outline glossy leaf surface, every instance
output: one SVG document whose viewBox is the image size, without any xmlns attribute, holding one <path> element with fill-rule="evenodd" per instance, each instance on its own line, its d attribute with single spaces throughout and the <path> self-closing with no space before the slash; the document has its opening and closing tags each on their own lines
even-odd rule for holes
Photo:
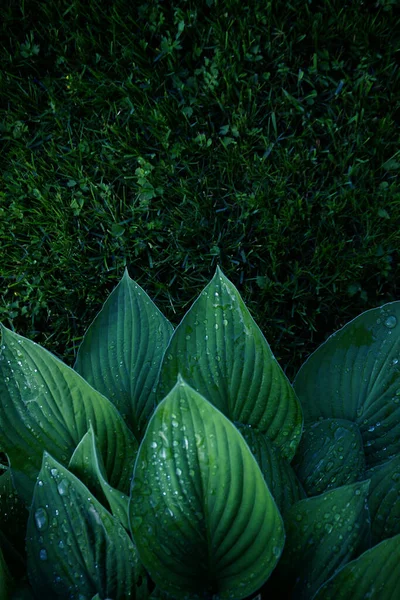
<svg viewBox="0 0 400 600">
<path fill-rule="evenodd" d="M 82 439 L 72 456 L 68 465 L 68 469 L 80 479 L 94 494 L 99 501 L 118 519 L 127 530 L 129 529 L 128 520 L 128 511 L 129 495 L 124 494 L 108 484 L 104 466 L 102 458 L 97 449 L 96 438 L 92 426 L 90 426 L 89 430 Z"/>
<path fill-rule="evenodd" d="M 397 600 L 400 596 L 400 534 L 380 543 L 376 546 L 368 550 L 358 558 L 352 561 L 342 568 L 335 576 L 322 586 L 313 600 Z"/>
<path fill-rule="evenodd" d="M 292 600 L 309 600 L 324 582 L 359 552 L 364 549 L 364 545 L 369 543 L 370 525 L 368 508 L 366 502 L 369 485 L 369 481 L 340 487 L 313 498 L 304 499 L 293 505 L 285 515 L 286 545 L 278 569 L 283 586 L 295 582 Z"/>
<path fill-rule="evenodd" d="M 365 459 L 362 439 L 357 424 L 341 419 L 325 419 L 310 424 L 305 427 L 301 441 L 293 463 L 294 468 L 308 496 L 318 495 L 330 489 L 351 483 L 364 478 L 365 468 Z"/>
<path fill-rule="evenodd" d="M 202 598 L 204 594 L 214 594 L 216 598 L 243 598 L 256 591 L 268 577 L 278 561 L 284 542 L 283 523 L 275 503 L 266 485 L 257 463 L 240 433 L 226 417 L 179 377 L 176 385 L 156 409 L 140 447 L 136 464 L 129 508 L 131 527 L 141 560 L 158 587 L 178 598 Z"/>
<path fill-rule="evenodd" d="M 292 384 L 301 402 L 306 423 L 315 421 L 322 417 L 350 420 L 358 425 L 363 441 L 367 468 L 381 464 L 400 452 L 400 302 L 396 301 L 363 313 L 328 338 L 308 359 L 302 366 Z"/>
<path fill-rule="evenodd" d="M 155 404 L 155 387 L 162 357 L 173 331 L 173 327 L 156 306 L 144 290 L 130 278 L 126 269 L 124 276 L 108 298 L 103 307 L 87 330 L 79 350 L 74 368 L 97 390 L 113 402 L 127 422 L 137 438 L 141 438 Z"/>
<path fill-rule="evenodd" d="M 371 479 L 371 483 L 369 497 L 369 505 L 371 516 L 371 525 L 372 543 L 376 544 L 387 538 L 400 534 L 400 455 L 379 466 L 367 471 L 366 476 Z"/>
<path fill-rule="evenodd" d="M 77 373 L 39 345 L 2 327 L 2 350 L 0 364 L 0 444 L 9 457 L 17 490 L 30 502 L 34 484 L 41 465 L 43 451 L 46 450 L 62 463 L 67 463 L 79 442 L 86 433 L 91 422 L 96 434 L 110 484 L 124 492 L 129 490 L 133 464 L 137 450 L 137 442 L 113 404 L 93 388 Z"/>
<path fill-rule="evenodd" d="M 242 425 L 237 425 L 237 427 L 247 443 L 260 468 L 269 489 L 273 496 L 282 515 L 295 503 L 306 496 L 306 495 L 292 467 L 286 459 L 282 457 L 280 453 L 268 437 L 253 428 Z"/>
<path fill-rule="evenodd" d="M 42 466 L 34 492 L 27 532 L 28 574 L 35 592 L 38 596 L 63 599 L 78 600 L 85 596 L 90 598 L 98 592 L 101 597 L 124 600 L 130 597 L 135 598 L 138 562 L 136 551 L 128 535 L 119 523 L 92 495 L 85 485 L 76 477 L 48 454 L 44 453 Z"/>
<path fill-rule="evenodd" d="M 175 384 L 178 373 L 197 391 L 211 402 L 232 421 L 253 426 L 266 434 L 288 460 L 292 460 L 300 438 L 302 426 L 302 414 L 299 402 L 288 379 L 277 362 L 263 334 L 251 316 L 235 286 L 225 276 L 218 267 L 215 275 L 186 314 L 174 332 L 164 357 L 157 394 L 159 402 Z"/>
</svg>

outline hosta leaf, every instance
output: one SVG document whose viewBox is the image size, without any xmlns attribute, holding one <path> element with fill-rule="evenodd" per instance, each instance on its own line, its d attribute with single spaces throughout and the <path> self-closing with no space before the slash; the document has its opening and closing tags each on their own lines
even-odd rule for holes
<svg viewBox="0 0 400 600">
<path fill-rule="evenodd" d="M 364 478 L 365 466 L 365 459 L 362 439 L 358 427 L 355 423 L 341 419 L 324 419 L 323 421 L 319 421 L 306 425 L 300 444 L 293 462 L 293 466 L 308 496 L 318 495 L 330 489 L 351 483 Z"/>
<path fill-rule="evenodd" d="M 91 423 L 96 434 L 110 485 L 125 493 L 129 490 L 133 464 L 137 450 L 137 442 L 113 404 L 88 384 L 81 376 L 50 353 L 35 343 L 2 327 L 2 351 L 0 363 L 0 443 L 9 457 L 17 490 L 29 503 L 45 449 L 62 463 L 66 464 Z"/>
<path fill-rule="evenodd" d="M 327 339 L 307 360 L 300 369 L 294 381 L 293 385 L 303 407 L 305 423 L 316 421 L 321 417 L 351 420 L 358 425 L 363 440 L 367 467 L 371 467 L 382 463 L 400 452 L 400 302 L 396 301 L 365 312 L 357 317 Z"/>
<path fill-rule="evenodd" d="M 370 525 L 368 507 L 366 501 L 370 481 L 366 481 L 337 488 L 315 497 L 301 500 L 290 508 L 285 515 L 286 544 L 278 569 L 279 576 L 283 585 L 295 584 L 292 600 L 309 600 L 322 584 L 369 543 Z"/>
<path fill-rule="evenodd" d="M 162 357 L 173 331 L 173 327 L 156 306 L 144 290 L 130 278 L 126 269 L 124 276 L 108 298 L 103 307 L 87 330 L 83 341 L 79 349 L 74 369 L 82 375 L 91 385 L 114 403 L 138 439 L 142 436 L 155 404 L 155 388 Z"/>
<path fill-rule="evenodd" d="M 35 486 L 27 533 L 28 574 L 36 595 L 40 597 L 76 600 L 86 597 L 90 598 L 97 593 L 103 598 L 111 598 L 124 600 L 128 597 L 136 598 L 135 589 L 138 578 L 138 562 L 136 550 L 130 538 L 118 521 L 93 497 L 87 487 L 45 451 L 37 484 Z"/>
<path fill-rule="evenodd" d="M 361 556 L 347 564 L 332 578 L 321 587 L 313 600 L 397 600 L 400 596 L 400 535 L 395 536 L 364 552 Z"/>
<path fill-rule="evenodd" d="M 151 419 L 137 457 L 129 507 L 130 523 L 141 560 L 158 587 L 178 598 L 202 598 L 204 593 L 214 594 L 216 598 L 243 598 L 257 590 L 268 577 L 278 561 L 284 542 L 283 522 L 258 466 L 242 436 L 230 421 L 217 409 L 179 377 L 176 385 L 159 405 Z"/>
<path fill-rule="evenodd" d="M 284 514 L 292 504 L 305 497 L 305 493 L 293 469 L 287 460 L 281 456 L 280 452 L 275 448 L 273 442 L 265 435 L 252 428 L 242 425 L 236 425 L 244 438 L 257 461 L 269 489 L 272 494 L 281 513 Z"/>
<path fill-rule="evenodd" d="M 172 336 L 163 361 L 157 393 L 158 402 L 172 389 L 179 372 L 192 387 L 211 402 L 232 421 L 256 427 L 273 441 L 287 459 L 291 460 L 299 442 L 302 426 L 302 416 L 300 404 L 289 381 L 276 360 L 263 334 L 251 316 L 235 286 L 225 276 L 218 267 L 215 275 L 186 314 Z"/>
<path fill-rule="evenodd" d="M 371 479 L 371 484 L 369 498 L 369 505 L 371 517 L 371 531 L 372 543 L 375 544 L 387 538 L 400 534 L 400 455 L 379 466 L 371 469 L 367 471 L 366 476 Z"/>
<path fill-rule="evenodd" d="M 96 497 L 108 510 L 109 507 L 112 513 L 122 524 L 127 530 L 129 529 L 128 520 L 128 509 L 129 495 L 126 495 L 112 487 L 108 484 L 102 458 L 97 449 L 96 438 L 92 426 L 90 426 L 88 431 L 82 439 L 71 458 L 67 468 L 80 479 L 93 493 Z"/>
</svg>

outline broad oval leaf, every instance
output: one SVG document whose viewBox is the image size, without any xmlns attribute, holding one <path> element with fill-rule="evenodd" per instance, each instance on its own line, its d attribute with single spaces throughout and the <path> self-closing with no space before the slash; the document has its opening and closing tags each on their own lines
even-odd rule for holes
<svg viewBox="0 0 400 600">
<path fill-rule="evenodd" d="M 285 515 L 286 542 L 284 551 L 277 570 L 282 588 L 295 584 L 291 600 L 310 600 L 322 584 L 345 564 L 369 546 L 370 524 L 367 500 L 369 481 L 365 481 L 330 490 L 321 495 L 301 500 L 290 508 Z"/>
<path fill-rule="evenodd" d="M 330 489 L 355 482 L 364 478 L 365 468 L 365 459 L 362 439 L 357 424 L 342 419 L 326 419 L 306 425 L 293 463 L 293 467 L 303 486 L 308 496 L 318 495 Z"/>
<path fill-rule="evenodd" d="M 320 588 L 313 600 L 395 600 L 400 597 L 400 534 L 384 541 L 363 553 L 360 557 L 350 562 Z"/>
<path fill-rule="evenodd" d="M 219 598 L 243 598 L 256 591 L 269 576 L 280 556 L 284 543 L 283 521 L 258 466 L 245 441 L 233 424 L 217 409 L 179 377 L 175 387 L 158 406 L 151 419 L 137 457 L 129 507 L 130 524 L 140 558 L 158 587 L 177 598 L 202 598 L 205 593 Z"/>
<path fill-rule="evenodd" d="M 367 467 L 371 467 L 382 463 L 400 452 L 400 302 L 396 301 L 375 309 L 364 312 L 328 338 L 307 360 L 300 369 L 293 383 L 294 388 L 303 408 L 305 423 L 316 421 L 319 417 L 344 419 L 357 423 L 363 440 Z"/>
<path fill-rule="evenodd" d="M 306 495 L 292 467 L 286 459 L 282 457 L 280 453 L 268 437 L 254 429 L 244 425 L 237 425 L 237 427 L 247 443 L 260 468 L 268 487 L 274 498 L 279 510 L 283 516 L 288 509 L 296 502 L 306 497 Z"/>
<path fill-rule="evenodd" d="M 129 530 L 128 517 L 128 511 L 129 495 L 126 495 L 108 484 L 103 461 L 97 449 L 96 438 L 91 424 L 89 429 L 78 445 L 69 462 L 68 469 L 82 481 L 92 492 L 103 505 L 112 512 L 113 516 L 117 518 L 127 530 Z"/>
<path fill-rule="evenodd" d="M 382 464 L 367 471 L 366 476 L 371 479 L 371 484 L 369 498 L 369 505 L 371 516 L 371 533 L 372 543 L 376 544 L 387 538 L 400 534 L 400 455 Z"/>
<path fill-rule="evenodd" d="M 83 597 L 90 598 L 98 592 L 102 598 L 112 598 L 116 600 L 136 597 L 136 584 L 138 583 L 140 566 L 135 548 L 129 536 L 119 523 L 92 495 L 83 483 L 47 453 L 44 452 L 42 465 L 34 492 L 27 531 L 28 572 L 30 581 L 37 597 L 77 600 Z"/>
<path fill-rule="evenodd" d="M 2 327 L 2 353 L 0 363 L 0 443 L 10 459 L 14 482 L 19 493 L 30 503 L 33 488 L 42 460 L 42 456 L 45 449 L 62 463 L 67 463 L 91 423 L 98 439 L 110 485 L 124 492 L 128 492 L 138 443 L 113 404 L 105 397 L 95 390 L 75 371 L 39 345 Z"/>
<path fill-rule="evenodd" d="M 256 427 L 270 438 L 289 461 L 293 457 L 301 435 L 302 425 L 301 406 L 288 379 L 277 362 L 264 336 L 247 309 L 236 287 L 229 281 L 218 267 L 214 276 L 184 317 L 174 332 L 164 356 L 157 393 L 158 402 L 165 396 L 175 384 L 178 373 L 197 391 L 211 402 L 232 421 Z"/>
<path fill-rule="evenodd" d="M 173 331 L 173 327 L 156 306 L 144 290 L 130 278 L 126 269 L 124 276 L 107 299 L 103 307 L 87 330 L 79 349 L 74 369 L 78 372 L 96 389 L 114 403 L 138 439 L 142 437 L 149 418 L 154 409 L 155 401 L 155 388 L 163 354 L 167 346 Z"/>
</svg>

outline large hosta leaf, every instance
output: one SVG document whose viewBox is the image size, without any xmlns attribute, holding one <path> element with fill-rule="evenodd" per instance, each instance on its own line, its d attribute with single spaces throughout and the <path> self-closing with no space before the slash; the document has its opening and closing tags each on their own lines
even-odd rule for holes
<svg viewBox="0 0 400 600">
<path fill-rule="evenodd" d="M 283 524 L 278 510 L 256 462 L 243 438 L 231 422 L 217 409 L 179 377 L 176 385 L 159 405 L 151 419 L 137 456 L 129 508 L 131 527 L 140 557 L 158 587 L 178 598 L 203 598 L 205 594 L 214 594 L 216 598 L 243 598 L 257 590 L 268 577 L 278 561 L 284 542 Z"/>
<path fill-rule="evenodd" d="M 268 437 L 255 429 L 244 425 L 236 425 L 240 431 L 257 461 L 268 487 L 271 492 L 280 511 L 283 516 L 288 508 L 306 495 L 294 471 L 288 461 L 282 457 L 280 453 Z"/>
<path fill-rule="evenodd" d="M 113 598 L 114 600 L 139 597 L 144 593 L 144 586 L 140 584 L 140 566 L 135 548 L 129 536 L 119 523 L 91 494 L 87 487 L 75 476 L 45 452 L 42 465 L 34 492 L 27 532 L 28 571 L 30 581 L 38 597 L 47 598 L 78 600 L 91 597 L 97 593 L 103 598 Z"/>
<path fill-rule="evenodd" d="M 285 515 L 286 545 L 277 571 L 281 581 L 281 588 L 295 584 L 291 600 L 309 600 L 322 584 L 345 564 L 369 545 L 370 524 L 368 508 L 366 501 L 370 481 L 366 481 L 337 488 L 315 497 L 301 500 L 291 507 Z"/>
<path fill-rule="evenodd" d="M 364 312 L 331 336 L 314 352 L 302 366 L 295 379 L 293 385 L 303 407 L 305 422 L 308 423 L 323 418 L 345 419 L 357 423 L 363 440 L 367 467 L 371 467 L 382 463 L 400 452 L 400 302 L 392 302 L 381 307 Z"/>
<path fill-rule="evenodd" d="M 121 281 L 109 296 L 103 307 L 90 326 L 79 349 L 77 359 L 74 367 L 91 385 L 114 403 L 138 439 L 142 436 L 150 415 L 154 409 L 155 399 L 155 387 L 162 358 L 174 328 L 162 314 L 144 290 L 130 278 L 127 269 Z"/>
<path fill-rule="evenodd" d="M 93 388 L 77 373 L 49 352 L 33 342 L 2 327 L 2 349 L 0 364 L 0 444 L 10 459 L 14 481 L 18 491 L 29 503 L 45 449 L 59 461 L 66 464 L 91 423 L 96 434 L 110 484 L 123 492 L 129 491 L 133 465 L 137 450 L 137 442 L 113 404 Z"/>
<path fill-rule="evenodd" d="M 251 316 L 235 286 L 225 276 L 218 267 L 216 274 L 186 314 L 172 336 L 163 361 L 157 393 L 158 402 L 172 389 L 179 372 L 192 387 L 211 402 L 232 421 L 256 427 L 273 441 L 287 459 L 292 460 L 301 435 L 302 421 L 301 407 L 290 383 L 275 358 L 263 334 Z"/>
<path fill-rule="evenodd" d="M 343 567 L 337 574 L 321 587 L 313 600 L 397 600 L 400 596 L 400 534 L 380 543 Z"/>
<path fill-rule="evenodd" d="M 68 467 L 70 471 L 74 474 L 93 492 L 96 497 L 106 508 L 110 508 L 112 513 L 123 525 L 127 529 L 129 529 L 128 518 L 128 511 L 129 495 L 126 495 L 108 484 L 103 461 L 101 456 L 98 451 L 95 434 L 91 425 L 89 430 L 82 439 L 71 458 Z"/>
<path fill-rule="evenodd" d="M 375 544 L 395 535 L 400 534 L 400 455 L 379 466 L 373 468 L 366 472 L 366 476 L 371 479 L 371 484 L 369 498 L 369 504 L 371 516 L 371 525 L 372 543 Z"/>
<path fill-rule="evenodd" d="M 304 432 L 293 463 L 294 468 L 308 496 L 318 495 L 330 489 L 351 483 L 364 478 L 365 468 L 365 460 L 362 439 L 357 424 L 343 419 L 326 419 L 305 425 Z"/>
</svg>

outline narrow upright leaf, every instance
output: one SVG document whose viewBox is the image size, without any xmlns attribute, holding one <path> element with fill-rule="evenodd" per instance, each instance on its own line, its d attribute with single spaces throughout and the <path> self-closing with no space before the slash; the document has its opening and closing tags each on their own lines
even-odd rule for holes
<svg viewBox="0 0 400 600">
<path fill-rule="evenodd" d="M 251 316 L 236 288 L 225 276 L 218 267 L 213 278 L 186 314 L 172 336 L 163 361 L 157 393 L 158 402 L 169 392 L 175 383 L 178 372 L 197 391 L 211 402 L 232 421 L 252 426 L 267 434 L 288 460 L 292 460 L 300 438 L 302 426 L 302 414 L 300 404 L 289 381 L 276 360 L 263 334 Z"/>
<path fill-rule="evenodd" d="M 128 518 L 128 509 L 129 495 L 124 494 L 108 484 L 102 458 L 97 449 L 96 438 L 92 426 L 90 426 L 88 431 L 82 439 L 71 458 L 68 467 L 70 471 L 74 474 L 93 492 L 96 497 L 108 510 L 109 507 L 112 513 L 122 524 L 127 530 L 129 529 Z"/>
<path fill-rule="evenodd" d="M 113 402 L 125 419 L 137 438 L 141 439 L 155 404 L 155 388 L 162 357 L 173 331 L 173 327 L 156 306 L 144 290 L 130 278 L 126 269 L 124 276 L 112 292 L 88 329 L 79 350 L 74 368 L 97 390 Z"/>
<path fill-rule="evenodd" d="M 400 300 L 363 313 L 328 338 L 307 360 L 300 369 L 293 383 L 294 388 L 302 404 L 306 424 L 322 418 L 344 419 L 356 423 L 359 428 L 363 441 L 367 468 L 381 464 L 400 452 Z"/>
<path fill-rule="evenodd" d="M 141 560 L 158 587 L 176 598 L 202 598 L 213 595 L 214 599 L 243 598 L 256 591 L 267 579 L 277 563 L 284 544 L 283 522 L 258 466 L 245 441 L 233 424 L 217 409 L 179 377 L 177 384 L 156 409 L 141 444 L 136 462 L 129 507 L 130 524 Z"/>
<path fill-rule="evenodd" d="M 83 597 L 90 598 L 97 593 L 103 598 L 112 598 L 116 600 L 135 599 L 140 567 L 135 548 L 129 536 L 116 519 L 93 497 L 88 489 L 70 472 L 45 452 L 43 456 L 43 462 L 34 492 L 27 532 L 28 572 L 30 581 L 37 596 L 44 598 L 79 600 Z"/>
<path fill-rule="evenodd" d="M 33 342 L 2 327 L 2 351 L 0 363 L 0 445 L 9 457 L 17 490 L 30 503 L 33 487 L 41 464 L 43 451 L 47 450 L 62 463 L 67 464 L 76 447 L 87 431 L 91 422 L 96 434 L 110 485 L 126 493 L 129 489 L 133 466 L 137 450 L 137 442 L 113 404 L 93 388 L 77 373 L 49 352 Z"/>
<path fill-rule="evenodd" d="M 320 588 L 313 600 L 397 600 L 400 596 L 400 534 L 384 541 L 363 553 L 360 557 L 350 562 Z"/>
</svg>

